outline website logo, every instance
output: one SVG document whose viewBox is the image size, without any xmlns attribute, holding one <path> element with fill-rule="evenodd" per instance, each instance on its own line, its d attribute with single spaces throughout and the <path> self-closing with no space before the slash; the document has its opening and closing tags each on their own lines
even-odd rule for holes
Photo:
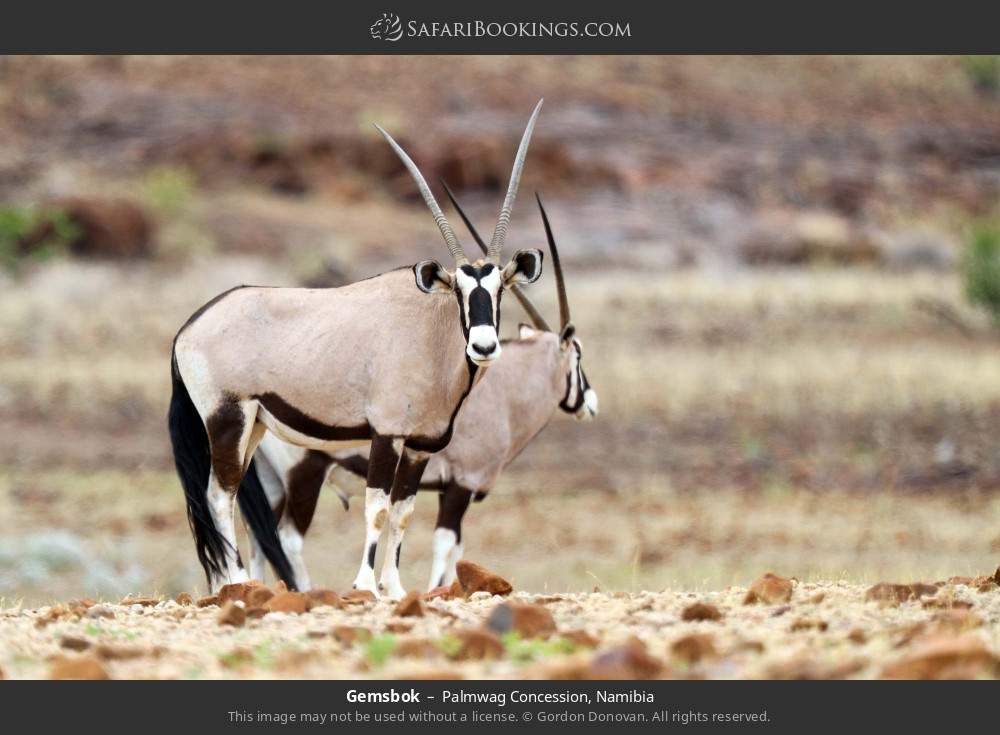
<svg viewBox="0 0 1000 735">
<path fill-rule="evenodd" d="M 398 41 L 403 36 L 403 28 L 399 16 L 392 13 L 383 13 L 380 19 L 370 26 L 370 33 L 372 38 L 376 40 L 382 40 L 390 42 Z"/>
</svg>

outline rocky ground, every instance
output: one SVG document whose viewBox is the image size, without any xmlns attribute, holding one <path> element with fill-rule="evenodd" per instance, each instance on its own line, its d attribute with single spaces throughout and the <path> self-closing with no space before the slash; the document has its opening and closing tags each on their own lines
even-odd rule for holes
<svg viewBox="0 0 1000 735">
<path fill-rule="evenodd" d="M 507 581 L 474 564 L 463 562 L 459 583 L 422 596 L 413 593 L 398 603 L 355 592 L 342 597 L 326 589 L 304 594 L 252 584 L 227 586 L 217 596 L 195 600 L 183 593 L 175 599 L 127 598 L 116 604 L 83 600 L 33 609 L 10 607 L 0 610 L 0 663 L 7 678 L 444 678 L 566 678 L 570 679 L 735 678 L 819 679 L 834 678 L 992 678 L 1000 675 L 1000 574 L 927 583 L 858 585 L 841 582 L 803 583 L 768 573 L 746 586 L 711 592 L 601 592 L 543 595 L 512 592 Z"/>
</svg>

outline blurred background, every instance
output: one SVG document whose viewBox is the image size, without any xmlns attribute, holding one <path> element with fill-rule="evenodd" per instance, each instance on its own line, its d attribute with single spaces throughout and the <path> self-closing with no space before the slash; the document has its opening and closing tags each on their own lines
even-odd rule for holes
<svg viewBox="0 0 1000 735">
<path fill-rule="evenodd" d="M 581 425 L 559 413 L 466 521 L 466 554 L 530 590 L 713 588 L 748 581 L 767 569 L 802 579 L 934 578 L 990 572 L 1000 558 L 1000 63 L 997 57 L 489 57 L 16 57 L 0 59 L 0 594 L 8 602 L 203 589 L 165 429 L 171 338 L 193 310 L 236 284 L 333 286 L 447 252 L 407 173 L 370 125 L 379 121 L 413 155 L 431 183 L 445 177 L 485 232 L 491 231 L 518 138 L 535 100 L 545 97 L 506 248 L 542 245 L 544 233 L 530 193 L 543 192 L 561 249 L 587 374 L 602 400 L 599 420 Z M 348 588 L 362 549 L 361 507 L 345 511 L 330 492 L 321 502 L 306 551 L 315 584 Z M 405 586 L 425 585 L 436 498 L 422 494 L 402 559 Z M 551 271 L 529 293 L 552 318 L 557 314 Z M 524 318 L 512 300 L 505 305 L 505 333 Z"/>
</svg>

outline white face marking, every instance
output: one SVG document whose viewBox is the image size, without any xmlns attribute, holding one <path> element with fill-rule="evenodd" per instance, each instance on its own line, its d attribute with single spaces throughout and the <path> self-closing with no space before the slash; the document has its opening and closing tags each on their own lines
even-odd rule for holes
<svg viewBox="0 0 1000 735">
<path fill-rule="evenodd" d="M 500 356 L 501 349 L 496 327 L 499 320 L 499 303 L 498 294 L 503 285 L 500 270 L 495 267 L 478 281 L 464 272 L 461 268 L 456 270 L 456 285 L 461 297 L 467 326 L 471 317 L 470 296 L 476 288 L 481 287 L 489 294 L 491 307 L 491 325 L 477 325 L 469 327 L 467 347 L 467 356 L 478 366 L 488 366 Z"/>
<path fill-rule="evenodd" d="M 494 326 L 480 325 L 470 328 L 467 349 L 467 355 L 477 366 L 487 366 L 493 363 L 500 356 L 502 349 Z M 477 351 L 474 346 L 478 346 L 489 353 L 488 357 Z"/>
</svg>

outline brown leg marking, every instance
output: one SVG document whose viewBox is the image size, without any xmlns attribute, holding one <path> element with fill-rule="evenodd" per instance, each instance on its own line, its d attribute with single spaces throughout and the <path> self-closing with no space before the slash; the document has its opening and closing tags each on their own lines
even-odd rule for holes
<svg viewBox="0 0 1000 735">
<path fill-rule="evenodd" d="M 241 483 L 243 475 L 243 463 L 240 453 L 240 442 L 245 426 L 244 413 L 240 407 L 238 398 L 231 394 L 226 394 L 222 401 L 205 423 L 210 444 L 212 467 L 221 486 L 229 492 L 235 492 Z"/>
</svg>

